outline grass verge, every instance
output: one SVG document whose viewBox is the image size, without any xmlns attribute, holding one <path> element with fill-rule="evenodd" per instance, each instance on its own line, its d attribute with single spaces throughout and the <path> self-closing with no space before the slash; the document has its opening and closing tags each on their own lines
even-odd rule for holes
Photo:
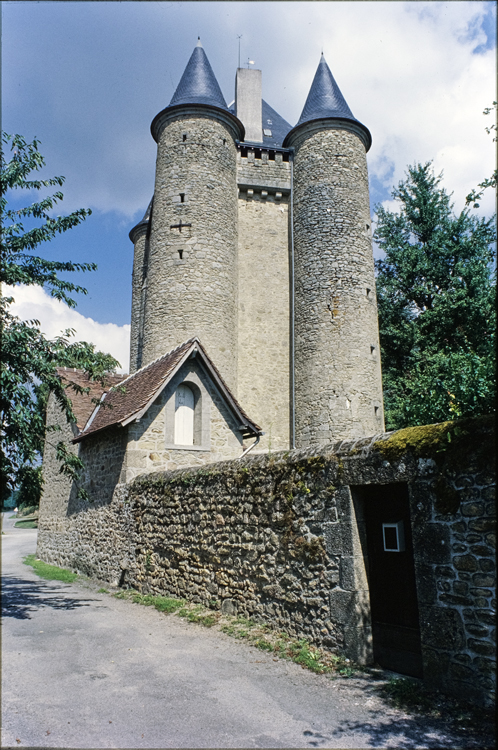
<svg viewBox="0 0 498 750">
<path fill-rule="evenodd" d="M 312 645 L 305 639 L 296 639 L 283 632 L 275 631 L 268 626 L 242 617 L 223 615 L 218 611 L 210 610 L 199 604 L 194 604 L 175 598 L 149 594 L 142 594 L 129 588 L 113 595 L 117 598 L 124 599 L 147 606 L 154 606 L 158 611 L 174 614 L 189 621 L 208 627 L 217 626 L 221 632 L 247 642 L 251 645 L 274 656 L 291 660 L 318 674 L 328 674 L 332 676 L 351 677 L 357 668 L 349 660 L 326 651 Z"/>
<path fill-rule="evenodd" d="M 15 528 L 38 528 L 38 524 L 37 521 L 33 520 L 18 520 L 14 525 Z"/>
<path fill-rule="evenodd" d="M 31 566 L 37 575 L 48 580 L 59 580 L 70 584 L 78 578 L 78 574 L 72 572 L 66 569 L 60 568 L 56 566 L 48 564 L 36 558 L 35 554 L 30 554 L 23 559 L 24 564 Z"/>
</svg>

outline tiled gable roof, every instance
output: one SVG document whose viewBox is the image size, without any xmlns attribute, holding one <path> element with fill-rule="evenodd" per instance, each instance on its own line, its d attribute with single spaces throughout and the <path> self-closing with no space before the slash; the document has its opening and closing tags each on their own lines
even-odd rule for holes
<svg viewBox="0 0 498 750">
<path fill-rule="evenodd" d="M 195 350 L 231 410 L 238 419 L 243 432 L 251 434 L 261 434 L 261 429 L 247 415 L 240 406 L 197 338 L 193 338 L 144 367 L 120 382 L 118 387 L 108 392 L 96 412 L 73 442 L 78 442 L 90 435 L 115 425 L 124 426 L 133 420 L 141 418 L 173 376 Z"/>
<path fill-rule="evenodd" d="M 76 418 L 76 425 L 79 431 L 83 429 L 96 407 L 95 400 L 100 400 L 102 396 L 106 391 L 115 386 L 124 379 L 127 375 L 106 375 L 104 385 L 97 381 L 91 380 L 85 372 L 79 369 L 62 367 L 64 368 L 57 368 L 57 372 L 61 380 L 66 387 L 67 395 L 71 400 L 73 412 Z M 81 393 L 70 386 L 74 384 L 89 391 L 85 393 Z"/>
</svg>

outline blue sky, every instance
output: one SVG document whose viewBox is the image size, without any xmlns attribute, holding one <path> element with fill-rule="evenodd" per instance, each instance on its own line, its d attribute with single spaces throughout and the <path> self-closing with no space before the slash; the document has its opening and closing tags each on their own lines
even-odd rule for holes
<svg viewBox="0 0 498 750">
<path fill-rule="evenodd" d="M 3 3 L 3 130 L 39 138 L 47 165 L 45 175 L 65 174 L 64 200 L 56 213 L 66 213 L 79 207 L 92 208 L 93 214 L 85 223 L 40 250 L 46 257 L 97 262 L 100 270 L 76 279 L 88 287 L 88 296 L 78 296 L 78 312 L 66 315 L 34 290 L 17 290 L 18 315 L 40 318 L 48 335 L 55 335 L 54 327 L 67 323 L 77 328 L 80 339 L 92 336 L 98 347 L 117 352 L 123 363 L 127 341 L 131 299 L 132 246 L 127 233 L 141 217 L 153 192 L 155 145 L 149 130 L 153 117 L 168 104 L 199 35 L 227 101 L 232 101 L 240 33 L 242 63 L 250 57 L 263 73 L 263 98 L 293 125 L 298 120 L 322 51 L 354 115 L 369 127 L 374 138 L 369 160 L 372 205 L 389 201 L 390 189 L 402 178 L 407 165 L 433 159 L 438 172 L 444 169 L 446 189 L 454 192 L 455 208 L 462 209 L 465 195 L 494 168 L 494 147 L 483 128 L 488 123 L 481 111 L 496 98 L 496 3 L 487 2 L 60 2 L 7 2 Z M 488 215 L 494 211 L 492 195 L 488 195 L 479 210 Z"/>
</svg>

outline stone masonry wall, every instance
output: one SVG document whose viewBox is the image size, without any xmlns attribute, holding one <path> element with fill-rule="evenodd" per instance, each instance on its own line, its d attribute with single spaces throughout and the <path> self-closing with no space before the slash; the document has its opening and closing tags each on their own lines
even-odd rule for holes
<svg viewBox="0 0 498 750">
<path fill-rule="evenodd" d="M 237 213 L 236 148 L 231 130 L 222 121 L 206 116 L 179 115 L 165 126 L 159 137 L 148 268 L 142 365 L 147 364 L 192 337 L 197 335 L 229 386 L 236 393 L 237 337 Z M 181 222 L 183 229 L 173 228 Z"/>
<path fill-rule="evenodd" d="M 494 692 L 495 645 L 494 474 L 494 450 L 490 420 L 470 423 L 448 423 L 340 443 L 322 448 L 251 457 L 187 470 L 146 475 L 119 489 L 110 504 L 85 509 L 71 518 L 66 535 L 72 542 L 50 551 L 52 560 L 74 567 L 97 571 L 105 580 L 115 580 L 120 565 L 123 579 L 141 591 L 175 595 L 230 612 L 255 618 L 365 663 L 372 661 L 372 643 L 365 552 L 362 548 L 354 501 L 355 488 L 375 484 L 406 483 L 409 495 L 424 674 L 428 683 L 481 703 L 490 703 Z M 124 546 L 122 530 L 127 526 L 134 549 Z M 110 515 L 110 529 L 107 535 L 98 528 Z M 90 522 L 95 538 L 84 530 Z M 98 561 L 104 556 L 108 567 Z"/>
<path fill-rule="evenodd" d="M 132 297 L 131 320 L 130 343 L 130 374 L 134 372 L 141 367 L 143 340 L 143 334 L 146 287 L 146 268 L 144 264 L 147 259 L 147 253 L 149 241 L 147 237 L 147 225 L 135 231 L 134 254 L 132 278 Z"/>
<path fill-rule="evenodd" d="M 280 450 L 289 447 L 290 372 L 289 295 L 288 198 L 275 199 L 273 194 L 262 198 L 261 190 L 251 195 L 241 192 L 239 198 L 239 268 L 238 399 L 246 411 L 266 433 L 255 451 Z"/>
<path fill-rule="evenodd" d="M 347 130 L 325 129 L 310 132 L 304 127 L 295 134 L 294 188 L 295 306 L 296 447 L 325 444 L 338 439 L 372 434 L 383 429 L 382 389 L 374 272 L 371 238 L 367 166 L 364 146 L 360 138 Z"/>
</svg>

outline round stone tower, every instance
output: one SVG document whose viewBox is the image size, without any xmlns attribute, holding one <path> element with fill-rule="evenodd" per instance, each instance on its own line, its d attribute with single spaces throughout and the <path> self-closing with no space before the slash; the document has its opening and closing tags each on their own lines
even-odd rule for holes
<svg viewBox="0 0 498 750">
<path fill-rule="evenodd" d="M 325 444 L 340 439 L 371 435 L 384 430 L 379 344 L 366 155 L 372 141 L 369 130 L 354 118 L 322 56 L 299 123 L 287 134 L 283 146 L 294 147 L 293 183 L 293 222 L 295 257 L 294 349 L 295 409 L 295 447 Z"/>
<path fill-rule="evenodd" d="M 147 283 L 147 274 L 150 239 L 150 223 L 153 203 L 152 199 L 142 220 L 130 231 L 129 236 L 134 245 L 134 255 L 132 277 L 132 302 L 130 348 L 130 375 L 142 366 L 144 318 Z"/>
<path fill-rule="evenodd" d="M 236 141 L 244 138 L 244 126 L 228 109 L 206 55 L 199 40 L 170 104 L 154 118 L 150 130 L 158 145 L 153 211 L 151 218 L 147 266 L 144 280 L 146 284 L 141 361 L 138 366 L 143 366 L 193 336 L 197 336 L 235 393 L 237 364 L 237 210 Z"/>
</svg>

